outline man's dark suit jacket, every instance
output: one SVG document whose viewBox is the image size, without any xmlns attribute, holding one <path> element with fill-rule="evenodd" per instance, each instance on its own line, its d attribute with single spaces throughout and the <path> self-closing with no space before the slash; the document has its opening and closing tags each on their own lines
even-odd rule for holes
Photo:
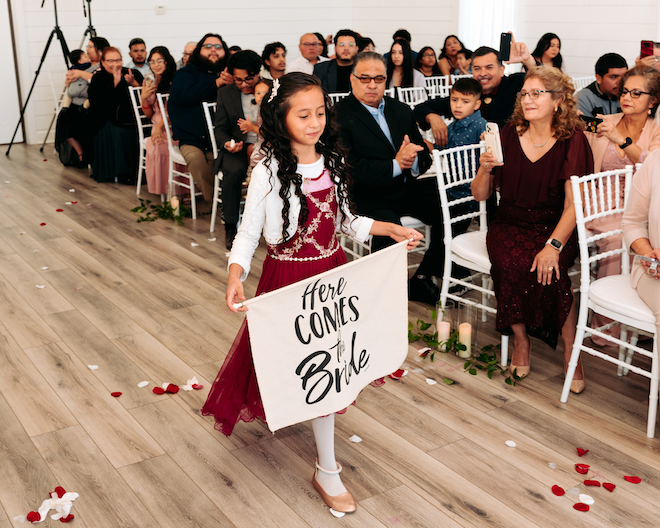
<svg viewBox="0 0 660 528">
<path fill-rule="evenodd" d="M 336 108 L 343 146 L 349 151 L 347 161 L 351 165 L 354 183 L 354 200 L 358 213 L 365 214 L 376 209 L 397 209 L 402 193 L 414 180 L 409 170 L 404 170 L 402 174 L 393 179 L 393 162 L 406 134 L 411 142 L 423 146 L 424 150 L 418 153 L 420 175 L 424 173 L 431 167 L 432 159 L 421 137 L 411 109 L 407 105 L 385 96 L 385 115 L 395 147 L 390 143 L 374 118 L 364 106 L 352 94 L 337 103 Z"/>
<path fill-rule="evenodd" d="M 337 82 L 338 72 L 336 59 L 322 62 L 315 64 L 313 74 L 320 79 L 322 84 L 322 88 L 328 93 L 337 92 Z"/>
<path fill-rule="evenodd" d="M 517 94 L 522 88 L 526 73 L 516 73 L 502 78 L 495 94 L 481 95 L 482 103 L 481 110 L 482 114 L 488 121 L 497 123 L 500 129 L 504 126 L 511 116 L 516 102 Z M 431 113 L 436 114 L 450 118 L 453 117 L 450 110 L 449 97 L 433 99 L 416 106 L 414 110 L 415 117 L 423 130 L 427 130 L 430 126 L 425 119 L 427 115 Z M 489 105 L 485 105 L 484 99 L 492 97 L 492 101 Z"/>
<path fill-rule="evenodd" d="M 235 84 L 231 84 L 221 87 L 217 92 L 217 104 L 215 118 L 215 135 L 218 151 L 218 156 L 213 165 L 212 170 L 214 174 L 221 169 L 223 155 L 228 152 L 224 149 L 224 144 L 233 138 L 237 143 L 246 139 L 247 135 L 242 133 L 237 123 L 238 119 L 245 119 L 241 101 L 241 91 Z"/>
</svg>

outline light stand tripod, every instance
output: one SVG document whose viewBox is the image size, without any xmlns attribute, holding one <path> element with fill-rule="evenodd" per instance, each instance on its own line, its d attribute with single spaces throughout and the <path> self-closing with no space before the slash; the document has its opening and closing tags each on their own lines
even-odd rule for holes
<svg viewBox="0 0 660 528">
<path fill-rule="evenodd" d="M 87 0 L 83 0 L 83 10 L 84 16 L 88 18 L 89 23 L 83 35 L 79 48 L 84 50 L 83 46 L 86 40 L 90 38 L 96 37 L 96 30 L 93 26 L 92 23 L 91 0 Z M 43 151 L 51 130 L 57 118 L 57 110 L 52 118 L 42 144 L 40 148 L 40 152 L 44 152 Z M 60 98 L 64 97 L 67 87 L 65 86 Z M 58 108 L 57 101 L 56 102 L 56 109 Z M 85 5 L 85 1 L 87 2 L 87 8 Z"/>
<path fill-rule="evenodd" d="M 65 38 L 59 26 L 56 0 L 53 0 L 54 4 L 55 25 L 49 36 L 37 70 L 31 87 L 23 107 L 15 130 L 8 148 L 6 154 L 8 156 L 19 128 L 23 120 L 25 111 L 37 81 L 40 72 L 51 44 L 55 35 L 60 42 L 66 69 L 69 69 L 69 50 L 65 40 Z M 41 8 L 43 6 L 46 0 L 43 0 Z"/>
</svg>

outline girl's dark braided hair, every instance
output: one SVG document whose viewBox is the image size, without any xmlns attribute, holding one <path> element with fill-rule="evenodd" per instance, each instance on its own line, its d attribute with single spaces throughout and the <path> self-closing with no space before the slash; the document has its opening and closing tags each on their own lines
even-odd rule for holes
<svg viewBox="0 0 660 528">
<path fill-rule="evenodd" d="M 264 140 L 262 148 L 265 154 L 264 165 L 270 169 L 270 164 L 273 159 L 278 163 L 277 177 L 281 183 L 279 195 L 283 202 L 282 217 L 283 221 L 282 242 L 287 239 L 287 232 L 290 225 L 289 219 L 291 186 L 301 202 L 301 211 L 298 225 L 304 225 L 309 215 L 307 203 L 302 191 L 303 177 L 297 173 L 298 160 L 291 147 L 291 138 L 286 126 L 286 117 L 291 105 L 290 98 L 300 91 L 316 89 L 320 90 L 323 94 L 325 104 L 326 126 L 316 146 L 316 151 L 324 156 L 325 166 L 330 172 L 332 178 L 337 187 L 337 198 L 343 221 L 346 217 L 344 209 L 354 210 L 350 195 L 352 187 L 352 178 L 345 162 L 346 152 L 340 143 L 339 127 L 335 119 L 335 113 L 330 98 L 322 89 L 320 80 L 314 76 L 298 72 L 293 72 L 280 77 L 276 96 L 271 99 L 273 87 L 264 98 L 261 105 L 262 125 L 260 131 Z"/>
</svg>

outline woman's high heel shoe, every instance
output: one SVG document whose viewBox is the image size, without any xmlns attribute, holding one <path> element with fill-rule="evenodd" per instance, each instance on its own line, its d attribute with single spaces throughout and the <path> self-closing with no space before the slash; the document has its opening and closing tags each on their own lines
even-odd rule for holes
<svg viewBox="0 0 660 528">
<path fill-rule="evenodd" d="M 329 507 L 338 512 L 349 513 L 355 512 L 357 508 L 357 505 L 355 500 L 351 493 L 347 491 L 337 496 L 332 496 L 328 495 L 319 483 L 316 477 L 318 471 L 331 475 L 338 475 L 342 470 L 342 466 L 337 462 L 337 470 L 328 470 L 321 467 L 316 460 L 316 469 L 313 476 L 312 482 L 314 487 L 318 491 L 325 502 Z"/>
<path fill-rule="evenodd" d="M 523 378 L 530 374 L 531 366 L 531 341 L 529 345 L 530 347 L 529 356 L 530 360 L 530 364 L 526 365 L 514 365 L 512 361 L 509 367 L 510 373 L 515 375 L 519 378 Z"/>
<path fill-rule="evenodd" d="M 586 384 L 584 378 L 584 373 L 581 360 L 578 365 L 579 369 L 582 374 L 582 379 L 573 379 L 571 383 L 570 390 L 573 393 L 578 394 L 584 391 Z M 577 368 L 575 372 L 577 374 Z"/>
</svg>

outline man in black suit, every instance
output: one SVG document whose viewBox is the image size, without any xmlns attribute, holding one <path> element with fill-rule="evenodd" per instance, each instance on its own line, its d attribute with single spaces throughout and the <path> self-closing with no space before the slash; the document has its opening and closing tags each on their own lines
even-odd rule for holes
<svg viewBox="0 0 660 528">
<path fill-rule="evenodd" d="M 504 68 L 498 50 L 484 46 L 477 49 L 472 55 L 472 68 L 473 76 L 482 86 L 481 105 L 480 110 L 483 116 L 487 121 L 497 123 L 501 129 L 511 116 L 516 102 L 517 94 L 521 89 L 525 78 L 526 73 L 516 73 L 508 76 L 504 76 Z M 441 116 L 452 118 L 449 101 L 449 97 L 430 100 L 415 107 L 414 114 L 421 127 L 425 130 L 431 127 L 434 137 L 435 143 L 441 146 L 445 146 L 447 141 L 447 127 Z M 520 62 L 529 69 L 536 65 L 535 61 L 529 52 L 525 44 L 513 42 L 511 46 L 510 62 Z"/>
<path fill-rule="evenodd" d="M 248 160 L 248 145 L 258 142 L 256 133 L 250 130 L 250 125 L 255 123 L 258 113 L 258 107 L 255 102 L 253 92 L 260 79 L 261 57 L 252 50 L 244 50 L 236 53 L 230 57 L 227 67 L 228 71 L 233 77 L 234 83 L 218 90 L 215 123 L 215 135 L 219 154 L 213 165 L 214 175 L 219 170 L 223 171 L 222 188 L 222 197 L 227 249 L 231 249 L 237 231 L 242 185 L 247 176 Z"/>
<path fill-rule="evenodd" d="M 335 50 L 336 59 L 317 63 L 314 67 L 314 75 L 320 79 L 324 90 L 329 93 L 344 93 L 350 91 L 350 77 L 354 61 L 358 51 L 357 43 L 358 35 L 353 31 L 346 29 L 339 30 L 334 38 Z"/>
<path fill-rule="evenodd" d="M 401 224 L 401 216 L 411 215 L 432 227 L 430 245 L 415 275 L 409 282 L 409 299 L 434 305 L 439 300 L 439 290 L 431 280 L 431 276 L 442 277 L 444 256 L 443 229 L 436 178 L 417 178 L 431 167 L 432 158 L 422 139 L 411 110 L 408 106 L 384 95 L 386 76 L 386 66 L 382 56 L 374 52 L 362 52 L 356 58 L 351 79 L 352 93 L 336 105 L 343 146 L 348 150 L 347 162 L 353 167 L 354 201 L 358 213 L 379 220 Z M 393 243 L 385 237 L 373 237 L 372 250 L 381 249 Z"/>
</svg>

